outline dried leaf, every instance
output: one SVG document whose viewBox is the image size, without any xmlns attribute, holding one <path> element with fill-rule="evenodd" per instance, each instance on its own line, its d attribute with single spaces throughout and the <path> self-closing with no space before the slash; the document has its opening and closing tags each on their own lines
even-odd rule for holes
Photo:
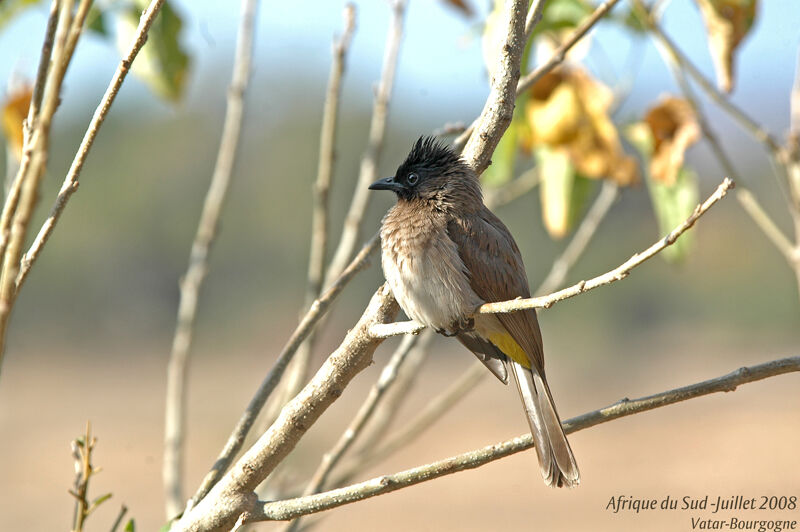
<svg viewBox="0 0 800 532">
<path fill-rule="evenodd" d="M 736 49 L 752 27 L 755 19 L 757 0 L 696 0 L 704 19 L 709 40 L 709 45 L 720 89 L 726 92 L 731 92 L 734 82 L 733 61 Z"/>
<path fill-rule="evenodd" d="M 21 158 L 24 138 L 23 135 L 23 122 L 27 116 L 30 105 L 32 94 L 32 89 L 29 85 L 25 85 L 10 93 L 7 101 L 3 107 L 2 116 L 2 122 L 3 130 L 6 141 L 11 153 L 16 157 L 18 162 Z"/>
<path fill-rule="evenodd" d="M 657 105 L 653 107 L 647 112 L 644 120 L 650 130 L 652 137 L 652 157 L 650 161 L 650 172 L 653 179 L 666 184 L 673 184 L 680 169 L 683 165 L 686 150 L 700 138 L 700 130 L 694 111 L 689 103 L 683 99 L 672 97 L 666 97 Z"/>
<path fill-rule="evenodd" d="M 617 130 L 608 114 L 612 99 L 611 91 L 582 70 L 561 68 L 543 77 L 531 89 L 526 107 L 526 116 L 531 134 L 530 141 L 533 146 L 546 146 L 564 149 L 569 156 L 571 163 L 580 175 L 590 178 L 608 178 L 623 186 L 638 182 L 638 171 L 635 161 L 624 153 Z"/>
</svg>

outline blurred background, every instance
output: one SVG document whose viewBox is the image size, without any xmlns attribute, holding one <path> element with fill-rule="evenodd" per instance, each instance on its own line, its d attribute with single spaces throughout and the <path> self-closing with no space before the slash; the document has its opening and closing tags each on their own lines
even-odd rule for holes
<svg viewBox="0 0 800 532">
<path fill-rule="evenodd" d="M 15 307 L 0 382 L 0 530 L 67 530 L 72 516 L 70 443 L 90 419 L 99 441 L 94 463 L 104 471 L 92 481 L 91 492 L 115 494 L 92 518 L 88 529 L 107 529 L 123 503 L 141 530 L 154 530 L 164 524 L 161 469 L 165 369 L 175 323 L 178 293 L 219 141 L 238 21 L 238 5 L 197 0 L 172 2 L 184 25 L 179 40 L 191 59 L 182 97 L 175 103 L 157 96 L 140 80 L 129 76 L 89 157 L 80 184 Z M 190 377 L 187 490 L 192 492 L 213 461 L 237 418 L 296 324 L 304 295 L 313 182 L 332 37 L 341 31 L 341 3 L 262 2 L 258 13 L 257 40 L 239 160 L 199 308 Z M 800 495 L 800 433 L 797 376 L 788 375 L 589 429 L 569 437 L 584 477 L 580 489 L 569 492 L 547 490 L 541 483 L 533 452 L 334 511 L 321 523 L 325 530 L 593 530 L 690 529 L 690 512 L 612 513 L 604 509 L 611 497 Z M 691 249 L 677 265 L 656 257 L 623 281 L 540 312 L 551 384 L 563 419 L 604 406 L 625 397 L 637 397 L 717 376 L 740 367 L 798 353 L 800 306 L 795 275 L 732 197 L 712 209 L 695 228 Z M 445 2 L 410 1 L 380 173 L 391 176 L 415 139 L 453 122 L 469 123 L 481 110 L 489 88 L 480 43 L 489 3 L 475 0 L 470 18 Z M 783 142 L 789 129 L 791 91 L 800 40 L 800 10 L 792 0 L 759 2 L 754 26 L 738 50 L 734 101 Z M 347 61 L 331 205 L 334 243 L 358 173 L 390 14 L 385 2 L 357 2 L 357 28 Z M 362 479 L 410 467 L 506 439 L 528 430 L 515 391 L 489 378 L 409 448 L 363 474 Z M 662 93 L 680 94 L 651 39 L 617 21 L 601 22 L 580 59 L 595 78 L 627 95 L 612 115 L 619 126 L 639 120 Z M 112 26 L 107 37 L 91 32 L 81 40 L 65 83 L 35 228 L 42 222 L 119 58 Z M 567 281 L 572 283 L 610 270 L 662 235 L 644 183 L 625 188 Z M 710 120 L 746 182 L 780 226 L 789 232 L 791 222 L 764 149 L 717 108 L 706 104 Z M 298 482 L 313 471 L 321 455 L 340 434 L 399 340 L 393 339 L 378 350 L 374 365 L 360 375 L 289 458 Z M 497 212 L 518 240 L 533 287 L 538 285 L 570 238 L 552 239 L 543 223 L 539 193 L 535 190 Z M 49 6 L 35 2 L 0 27 L 0 81 L 33 80 Z M 437 337 L 427 365 L 395 424 L 403 424 L 474 360 L 456 341 Z M 377 263 L 348 286 L 321 337 L 313 361 L 317 367 L 357 319 L 382 277 Z M 714 73 L 702 18 L 693 0 L 673 0 L 664 11 L 663 28 L 710 78 Z M 703 141 L 689 149 L 685 165 L 696 171 L 702 199 L 725 177 Z M 372 235 L 393 199 L 378 194 L 365 218 L 363 235 Z M 784 520 L 799 513 L 776 512 L 743 516 Z M 533 165 L 531 156 L 519 155 L 516 174 Z M 622 1 L 613 12 L 621 20 L 630 7 Z"/>
</svg>

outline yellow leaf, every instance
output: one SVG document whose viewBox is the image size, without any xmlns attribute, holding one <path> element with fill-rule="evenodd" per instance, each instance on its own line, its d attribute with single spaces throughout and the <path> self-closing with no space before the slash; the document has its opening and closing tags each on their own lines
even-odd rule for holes
<svg viewBox="0 0 800 532">
<path fill-rule="evenodd" d="M 526 107 L 526 113 L 533 146 L 546 146 L 564 150 L 578 174 L 593 179 L 608 178 L 623 186 L 638 182 L 638 169 L 635 161 L 624 153 L 617 130 L 608 113 L 613 99 L 611 91 L 584 71 L 573 68 L 561 68 L 545 76 L 532 87 Z"/>
<path fill-rule="evenodd" d="M 651 174 L 654 180 L 668 185 L 675 183 L 678 172 L 683 165 L 686 150 L 697 141 L 700 135 L 700 129 L 693 109 L 687 101 L 679 98 L 671 97 L 666 97 L 657 105 L 649 109 L 644 119 L 652 136 L 652 157 L 649 164 Z"/>
<path fill-rule="evenodd" d="M 752 27 L 755 17 L 757 0 L 696 0 L 704 19 L 709 40 L 709 45 L 720 89 L 728 93 L 733 89 L 734 73 L 733 60 L 736 49 Z"/>
<path fill-rule="evenodd" d="M 3 131 L 12 154 L 16 157 L 18 162 L 21 158 L 23 143 L 23 123 L 27 115 L 31 100 L 32 90 L 30 86 L 26 85 L 8 94 L 8 99 L 3 107 L 2 118 Z"/>
</svg>

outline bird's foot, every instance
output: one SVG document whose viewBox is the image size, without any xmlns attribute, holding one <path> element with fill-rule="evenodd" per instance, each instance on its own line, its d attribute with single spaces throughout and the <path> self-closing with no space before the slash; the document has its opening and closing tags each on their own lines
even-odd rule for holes
<svg viewBox="0 0 800 532">
<path fill-rule="evenodd" d="M 455 321 L 447 328 L 439 328 L 435 329 L 437 333 L 447 337 L 452 337 L 462 333 L 472 331 L 474 328 L 474 318 L 470 317 L 469 318 L 465 318 Z"/>
</svg>

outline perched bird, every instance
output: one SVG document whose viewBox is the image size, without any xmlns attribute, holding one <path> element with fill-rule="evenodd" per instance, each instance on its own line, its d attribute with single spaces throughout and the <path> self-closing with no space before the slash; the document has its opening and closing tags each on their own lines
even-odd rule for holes
<svg viewBox="0 0 800 532">
<path fill-rule="evenodd" d="M 580 484 L 578 467 L 561 425 L 545 376 L 542 338 L 535 311 L 531 309 L 502 314 L 475 314 L 478 307 L 484 303 L 531 296 L 519 249 L 507 228 L 484 204 L 479 180 L 474 170 L 457 154 L 431 137 L 420 137 L 394 176 L 374 182 L 369 188 L 375 190 L 391 190 L 397 194 L 397 202 L 382 219 L 381 238 L 383 271 L 397 301 L 408 317 L 447 336 L 454 336 L 480 359 L 495 376 L 507 385 L 509 372 L 515 380 L 530 426 L 544 480 L 547 485 L 572 487 Z"/>
</svg>

